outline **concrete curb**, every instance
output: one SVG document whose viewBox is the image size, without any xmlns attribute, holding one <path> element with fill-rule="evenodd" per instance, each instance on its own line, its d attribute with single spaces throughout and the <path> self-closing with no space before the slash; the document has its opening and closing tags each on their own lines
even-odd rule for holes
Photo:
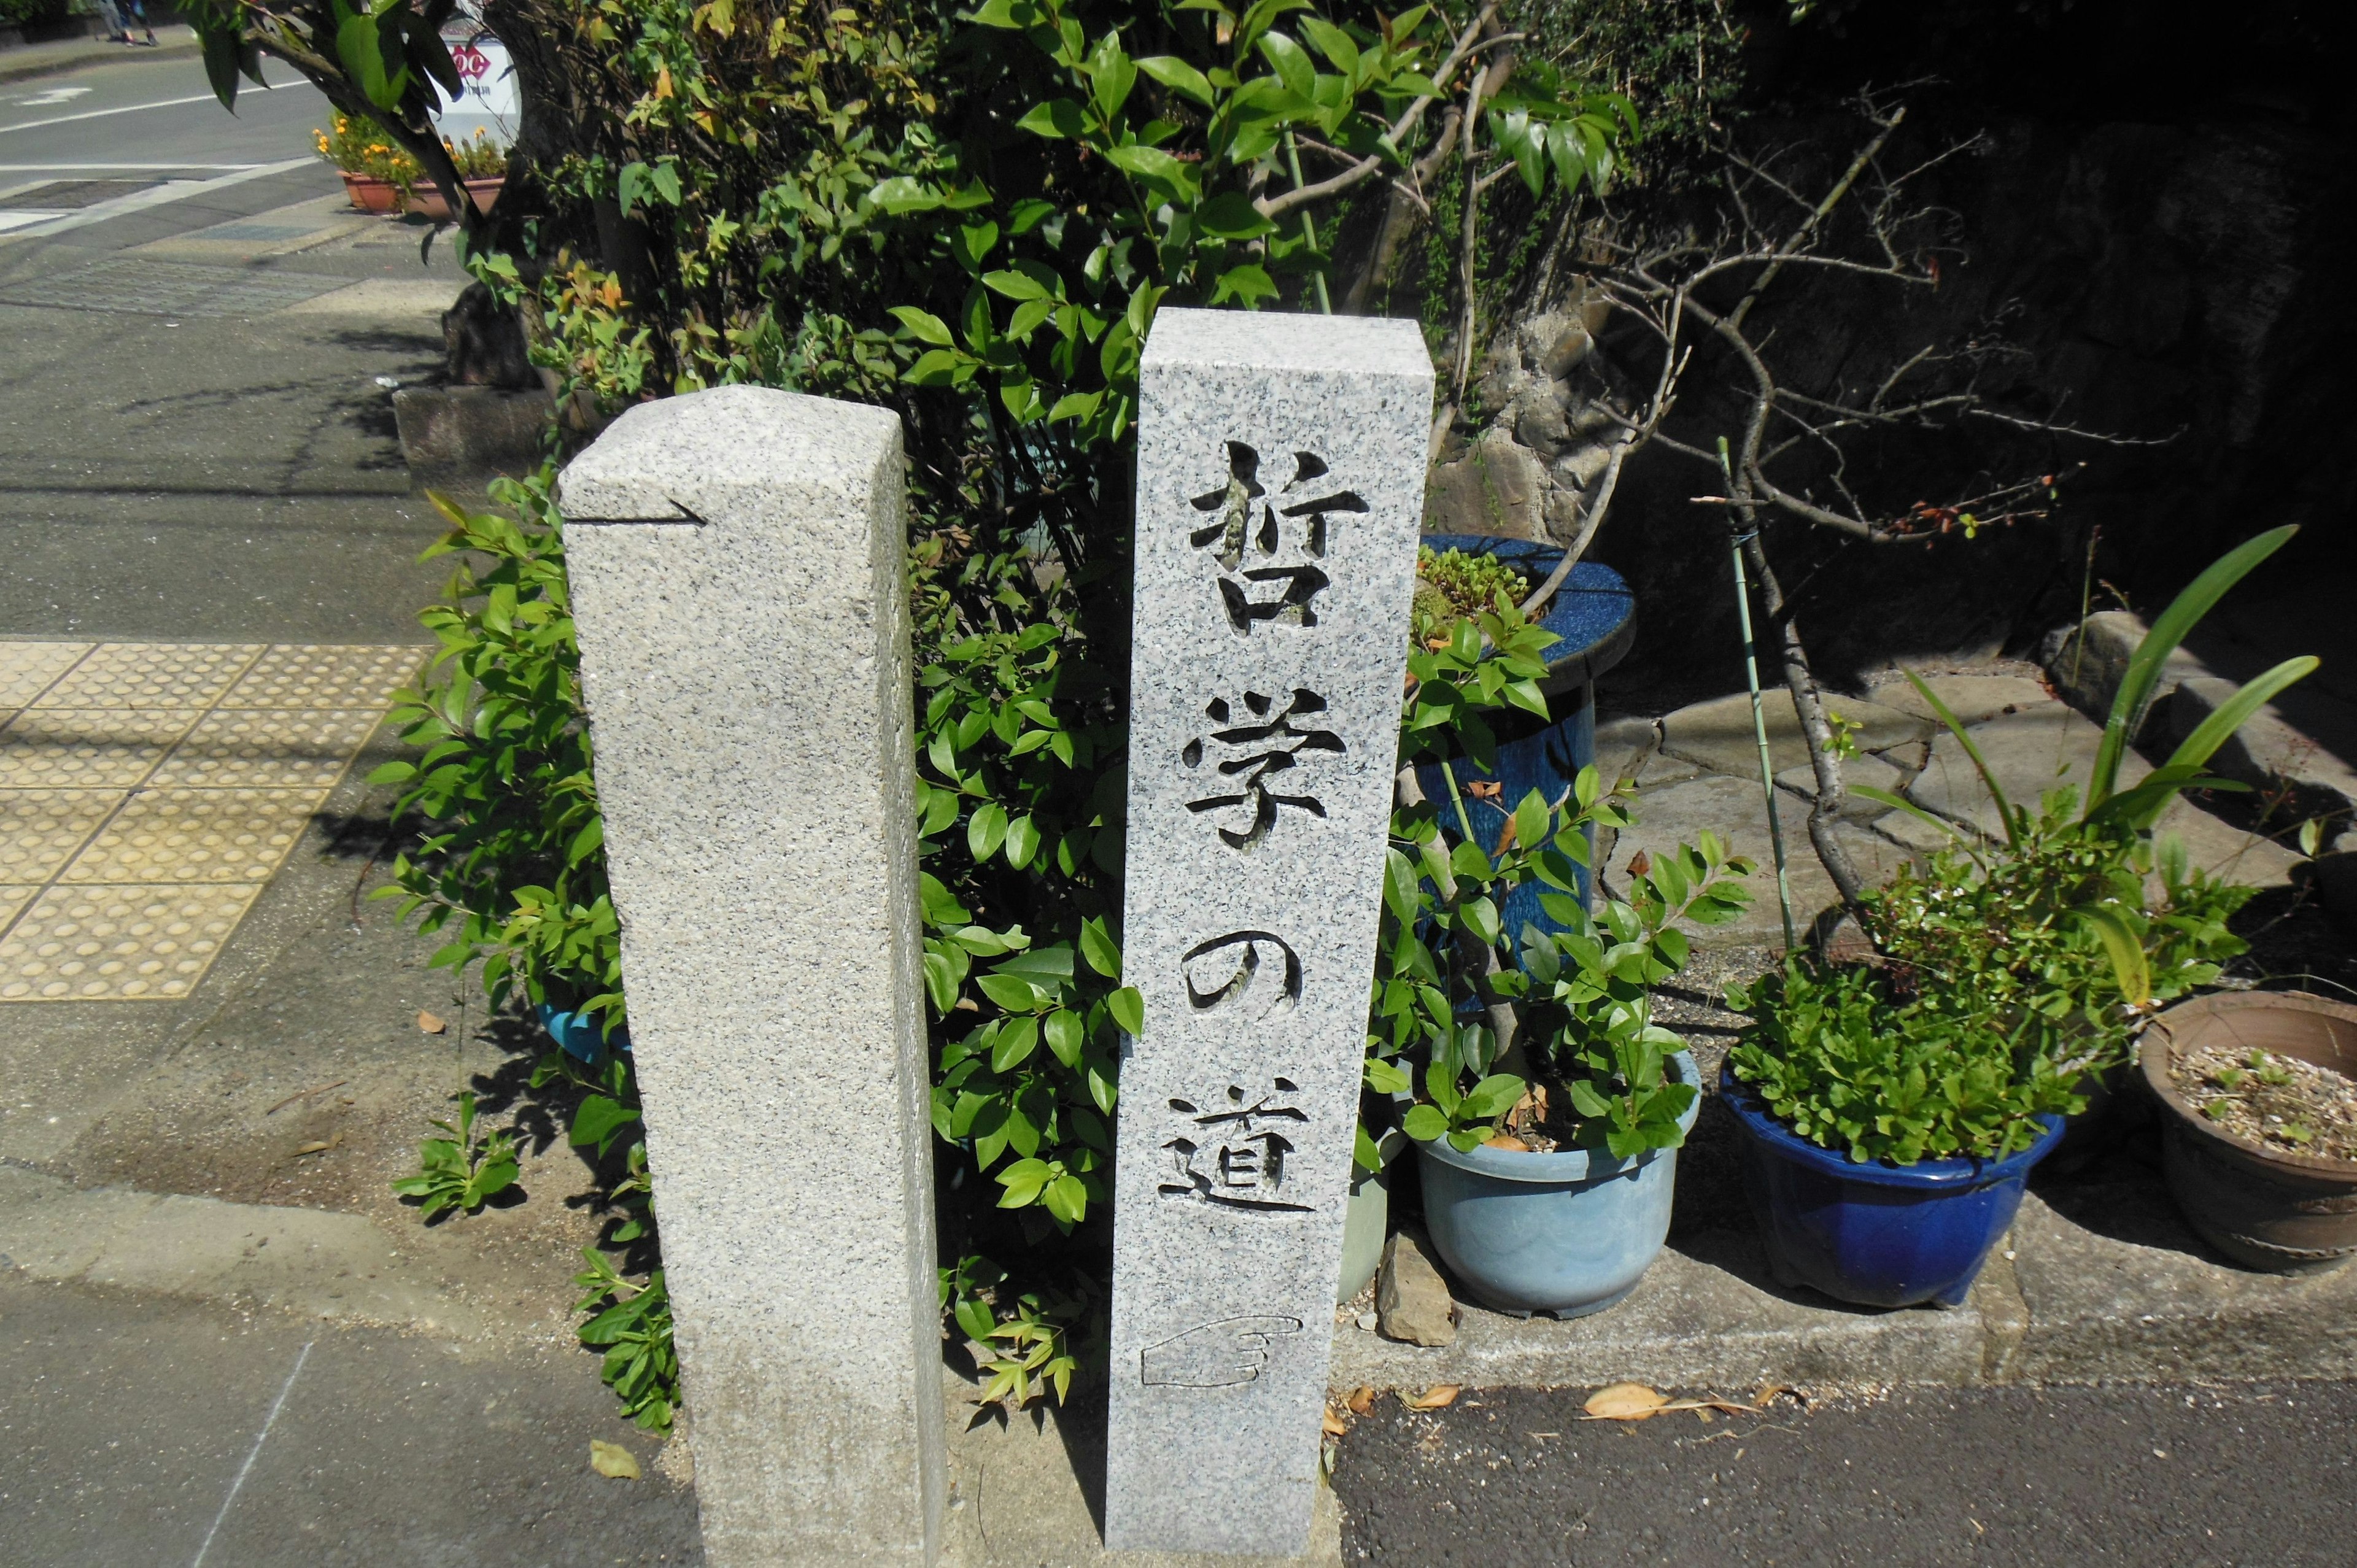
<svg viewBox="0 0 2357 1568">
<path fill-rule="evenodd" d="M 2032 1193 L 1963 1308 L 1884 1312 L 1850 1308 L 1770 1283 L 1757 1239 L 1749 1232 L 1716 1231 L 1684 1239 L 1664 1252 L 1631 1298 L 1609 1312 L 1570 1322 L 1513 1318 L 1464 1305 L 1457 1343 L 1437 1350 L 1388 1342 L 1344 1319 L 1338 1325 L 1332 1388 L 1420 1389 L 1430 1386 L 1591 1386 L 1623 1380 L 1738 1392 L 1759 1386 L 2144 1382 L 2269 1378 L 2336 1379 L 2357 1376 L 2357 1268 L 2297 1278 L 2248 1273 L 2215 1257 L 2184 1226 L 2156 1181 L 2060 1186 L 2045 1197 Z"/>
<path fill-rule="evenodd" d="M 19 1166 L 0 1165 L 0 1268 L 24 1278 L 279 1309 L 313 1318 L 405 1328 L 451 1338 L 569 1341 L 568 1321 L 544 1272 L 486 1271 L 483 1259 L 422 1228 L 396 1238 L 360 1215 L 105 1187 L 87 1188 Z"/>
</svg>

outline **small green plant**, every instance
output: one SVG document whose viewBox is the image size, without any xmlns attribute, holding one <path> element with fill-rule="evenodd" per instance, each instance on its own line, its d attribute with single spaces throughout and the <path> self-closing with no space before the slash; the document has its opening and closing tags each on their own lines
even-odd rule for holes
<svg viewBox="0 0 2357 1568">
<path fill-rule="evenodd" d="M 576 1305 L 575 1312 L 596 1314 L 577 1333 L 582 1344 L 605 1350 L 600 1375 L 623 1403 L 624 1413 L 646 1430 L 667 1434 L 681 1401 L 672 1315 L 662 1269 L 655 1270 L 642 1284 L 631 1282 L 595 1248 L 581 1249 L 589 1266 L 574 1278 L 586 1294 Z"/>
<path fill-rule="evenodd" d="M 1829 733 L 1825 748 L 1830 755 L 1840 760 L 1853 760 L 1860 755 L 1855 739 L 1864 727 L 1862 721 L 1848 718 L 1828 708 L 1825 714 Z"/>
<path fill-rule="evenodd" d="M 1995 1159 L 2030 1146 L 2043 1131 L 2037 1118 L 2084 1108 L 2073 1089 L 2079 1076 L 2036 1049 L 2022 1049 L 1987 1017 L 1908 1002 L 1896 993 L 1886 973 L 1865 966 L 1826 965 L 1792 954 L 1781 968 L 1749 987 L 1730 987 L 1727 1004 L 1757 1018 L 1728 1055 L 1737 1077 L 1757 1090 L 1771 1113 L 1803 1139 L 1846 1153 L 1857 1163 L 1886 1160 L 1900 1165 L 1964 1156 Z"/>
<path fill-rule="evenodd" d="M 392 1189 L 403 1197 L 421 1199 L 422 1217 L 428 1219 L 451 1208 L 471 1215 L 490 1199 L 511 1187 L 520 1176 L 520 1166 L 512 1134 L 502 1129 L 479 1141 L 475 1135 L 477 1096 L 464 1090 L 452 1097 L 458 1106 L 457 1122 L 436 1119 L 431 1124 L 447 1135 L 420 1143 L 420 1175 L 393 1181 Z"/>
<path fill-rule="evenodd" d="M 1518 606 L 1531 590 L 1524 575 L 1488 553 L 1469 553 L 1454 548 L 1441 553 L 1426 546 L 1419 549 L 1410 632 L 1414 646 L 1425 648 L 1449 638 L 1460 620 L 1495 607 L 1501 594 Z"/>
<path fill-rule="evenodd" d="M 515 514 L 465 510 L 437 493 L 428 498 L 453 527 L 421 558 L 462 557 L 445 600 L 419 616 L 442 643 L 425 679 L 398 696 L 392 718 L 421 757 L 383 764 L 370 781 L 402 786 L 393 815 L 425 820 L 428 835 L 393 862 L 392 884 L 372 897 L 396 898 L 422 932 L 454 931 L 430 963 L 460 971 L 479 960 L 494 1007 L 512 994 L 597 1015 L 609 1030 L 624 1022 L 619 924 L 607 888 L 602 832 L 578 678 L 578 650 L 565 583 L 563 542 L 549 470 L 524 481 L 495 480 L 491 499 Z"/>
<path fill-rule="evenodd" d="M 1752 868 L 1714 838 L 1631 865 L 1627 898 L 1603 898 L 1593 914 L 1579 892 L 1594 869 L 1591 828 L 1631 826 L 1627 789 L 1606 789 L 1593 766 L 1582 769 L 1563 800 L 1550 802 L 1534 789 L 1508 809 L 1496 785 L 1458 779 L 1452 748 L 1477 772 L 1494 769 L 1495 740 L 1484 713 L 1511 706 L 1545 717 L 1544 652 L 1555 640 L 1500 594 L 1492 609 L 1458 621 L 1446 640 L 1411 650 L 1402 751 L 1436 753 L 1448 798 L 1403 806 L 1394 816 L 1372 1001 L 1367 1084 L 1380 1094 L 1404 1091 L 1415 1079 L 1405 1063 L 1421 1062 L 1424 1097 L 1402 1120 L 1408 1137 L 1469 1149 L 1491 1138 L 1507 1121 L 1623 1157 L 1676 1144 L 1696 1087 L 1666 1082 L 1665 1060 L 1683 1042 L 1652 1022 L 1651 990 L 1684 967 L 1690 947 L 1680 923 L 1715 924 L 1736 917 L 1749 899 L 1738 880 Z M 1534 883 L 1541 909 L 1558 929 L 1506 930 L 1501 910 L 1510 894 Z M 1360 1163 L 1375 1165 L 1372 1134 L 1361 1129 Z"/>
</svg>

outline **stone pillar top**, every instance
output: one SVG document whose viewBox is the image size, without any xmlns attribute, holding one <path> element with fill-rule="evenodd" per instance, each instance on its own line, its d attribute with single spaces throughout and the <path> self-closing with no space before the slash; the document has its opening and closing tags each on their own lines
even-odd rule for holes
<svg viewBox="0 0 2357 1568">
<path fill-rule="evenodd" d="M 635 405 L 624 413 L 564 469 L 560 482 L 561 501 L 568 521 L 708 521 L 702 498 L 719 510 L 749 491 L 773 498 L 780 487 L 863 499 L 873 481 L 877 454 L 888 442 L 896 456 L 899 419 L 892 411 L 767 388 L 731 386 Z"/>
<path fill-rule="evenodd" d="M 1157 313 L 1140 360 L 1144 371 L 1168 365 L 1232 366 L 1261 371 L 1297 371 L 1314 374 L 1352 376 L 1397 376 L 1429 384 L 1433 378 L 1431 360 L 1419 326 L 1412 320 L 1214 310 L 1168 308 Z"/>
</svg>

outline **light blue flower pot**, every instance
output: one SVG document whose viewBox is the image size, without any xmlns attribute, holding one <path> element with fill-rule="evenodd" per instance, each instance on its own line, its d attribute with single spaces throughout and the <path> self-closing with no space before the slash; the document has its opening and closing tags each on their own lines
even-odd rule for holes
<svg viewBox="0 0 2357 1568">
<path fill-rule="evenodd" d="M 1417 1144 L 1429 1237 L 1451 1272 L 1481 1305 L 1513 1314 L 1547 1313 L 1563 1319 L 1610 1307 L 1631 1292 L 1665 1241 L 1674 1197 L 1676 1149 L 1659 1149 L 1625 1160 L 1586 1149 L 1543 1154 L 1480 1147 L 1460 1153 L 1442 1139 Z M 1698 1069 L 1689 1052 L 1678 1051 L 1664 1063 L 1672 1081 L 1699 1087 Z M 1699 1096 L 1680 1121 L 1681 1133 L 1690 1133 L 1699 1111 Z"/>
</svg>

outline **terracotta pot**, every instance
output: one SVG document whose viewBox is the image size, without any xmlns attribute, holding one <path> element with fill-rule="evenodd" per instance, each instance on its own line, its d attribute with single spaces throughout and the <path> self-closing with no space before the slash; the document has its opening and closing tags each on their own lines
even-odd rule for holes
<svg viewBox="0 0 2357 1568">
<path fill-rule="evenodd" d="M 2357 1007 L 2296 993 L 2261 992 L 2204 996 L 2167 1009 L 2145 1032 L 2139 1045 L 2139 1069 L 2163 1108 L 2164 1170 L 2172 1195 L 2193 1228 L 2220 1251 L 2245 1265 L 2278 1272 L 2309 1272 L 2336 1267 L 2357 1253 L 2357 1167 L 2341 1161 L 2264 1148 L 2232 1136 L 2197 1113 L 2177 1090 L 2169 1069 L 2179 1056 L 2207 1046 L 2230 1045 L 2237 1050 L 2266 1050 L 2357 1077 Z"/>
<path fill-rule="evenodd" d="M 390 181 L 346 171 L 339 171 L 353 207 L 362 212 L 387 213 L 394 211 L 399 202 L 398 190 Z"/>
<path fill-rule="evenodd" d="M 438 188 L 428 183 L 421 183 L 414 190 L 403 211 L 437 220 L 449 220 L 453 215 L 447 200 Z M 479 212 L 491 211 L 504 180 L 503 176 L 468 179 L 463 183 Z"/>
</svg>

